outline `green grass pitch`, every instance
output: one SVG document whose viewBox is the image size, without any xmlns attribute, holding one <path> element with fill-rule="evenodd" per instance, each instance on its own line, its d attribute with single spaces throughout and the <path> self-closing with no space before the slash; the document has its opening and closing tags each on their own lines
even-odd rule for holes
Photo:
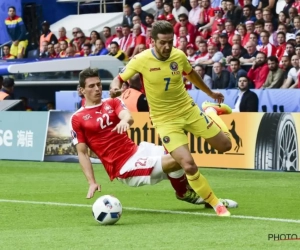
<svg viewBox="0 0 300 250">
<path fill-rule="evenodd" d="M 300 238 L 300 173 L 284 173 L 218 169 L 201 169 L 219 197 L 233 199 L 239 202 L 239 208 L 231 209 L 232 217 L 228 218 L 222 218 L 216 217 L 211 209 L 206 209 L 202 206 L 195 206 L 175 199 L 174 193 L 168 181 L 164 181 L 154 186 L 146 186 L 138 188 L 128 187 L 116 181 L 110 182 L 101 165 L 94 165 L 97 179 L 102 186 L 102 192 L 97 194 L 92 200 L 85 199 L 88 187 L 86 180 L 78 164 L 0 161 L 0 249 L 9 250 L 24 249 L 78 249 L 165 250 L 229 249 L 233 250 L 246 249 L 300 249 L 300 240 L 286 241 L 278 241 L 268 240 L 268 234 L 297 234 Z M 120 200 L 124 208 L 122 217 L 116 225 L 110 226 L 102 226 L 93 219 L 90 207 L 98 196 L 111 193 Z M 78 207 L 71 204 L 82 204 Z"/>
</svg>

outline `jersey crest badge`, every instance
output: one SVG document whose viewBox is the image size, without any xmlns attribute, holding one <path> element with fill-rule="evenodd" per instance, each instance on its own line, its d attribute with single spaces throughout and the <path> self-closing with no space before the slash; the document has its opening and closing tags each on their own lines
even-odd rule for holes
<svg viewBox="0 0 300 250">
<path fill-rule="evenodd" d="M 163 137 L 163 142 L 165 143 L 169 143 L 170 142 L 170 138 L 168 136 L 164 136 L 166 137 Z"/>
<path fill-rule="evenodd" d="M 170 65 L 170 69 L 173 71 L 177 71 L 178 69 L 178 64 L 175 62 L 171 62 Z"/>
<path fill-rule="evenodd" d="M 85 121 L 91 119 L 93 117 L 89 114 L 88 114 L 86 115 L 85 115 L 82 117 Z"/>
</svg>

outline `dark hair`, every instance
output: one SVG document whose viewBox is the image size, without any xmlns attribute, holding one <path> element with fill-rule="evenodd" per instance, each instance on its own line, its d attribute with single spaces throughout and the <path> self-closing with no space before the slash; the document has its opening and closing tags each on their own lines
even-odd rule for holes
<svg viewBox="0 0 300 250">
<path fill-rule="evenodd" d="M 124 24 L 123 23 L 122 28 L 126 28 L 130 29 L 130 26 L 128 24 Z"/>
<path fill-rule="evenodd" d="M 98 32 L 94 30 L 92 32 L 91 30 L 90 36 L 91 38 L 92 33 L 95 33 L 97 38 L 97 39 L 101 39 L 99 32 Z"/>
<path fill-rule="evenodd" d="M 262 20 L 257 20 L 254 25 L 256 26 L 259 25 L 264 27 L 264 21 Z"/>
<path fill-rule="evenodd" d="M 115 46 L 119 47 L 119 44 L 115 41 L 113 41 L 109 44 L 112 45 L 117 45 Z"/>
<path fill-rule="evenodd" d="M 14 9 L 12 10 L 16 11 L 16 8 L 13 6 L 9 6 L 8 9 L 9 10 L 10 9 Z"/>
<path fill-rule="evenodd" d="M 240 78 L 246 78 L 247 80 L 248 85 L 250 83 L 250 79 L 245 75 L 246 76 L 240 76 L 238 80 L 239 82 Z"/>
<path fill-rule="evenodd" d="M 270 36 L 270 33 L 268 31 L 264 30 L 262 30 L 260 34 L 260 37 L 262 33 L 265 33 L 269 39 Z"/>
<path fill-rule="evenodd" d="M 108 29 L 109 31 L 110 32 L 111 32 L 111 28 L 107 26 L 106 26 L 102 28 L 104 29 Z"/>
<path fill-rule="evenodd" d="M 179 15 L 178 14 L 178 19 L 182 18 L 186 18 L 184 19 L 188 20 L 188 16 L 184 13 L 183 13 Z"/>
<path fill-rule="evenodd" d="M 257 56 L 259 54 L 263 54 L 266 60 L 267 56 L 264 52 L 260 51 L 258 51 Z"/>
<path fill-rule="evenodd" d="M 248 8 L 249 8 L 251 12 L 252 10 L 252 5 L 248 4 L 249 5 L 244 5 L 243 9 Z"/>
<path fill-rule="evenodd" d="M 2 86 L 3 84 L 3 87 L 7 88 L 11 88 L 15 85 L 14 80 L 14 79 L 7 77 L 9 78 L 4 78 L 3 82 Z"/>
<path fill-rule="evenodd" d="M 173 26 L 167 21 L 161 20 L 163 21 L 158 21 L 153 24 L 152 26 L 151 37 L 155 40 L 159 39 L 158 38 L 158 34 L 165 34 L 163 35 L 170 34 L 174 34 Z"/>
<path fill-rule="evenodd" d="M 154 15 L 150 13 L 148 13 L 147 12 L 146 17 L 148 17 L 152 19 L 154 19 Z"/>
<path fill-rule="evenodd" d="M 280 32 L 277 33 L 277 37 L 279 35 L 283 35 L 285 39 L 285 33 L 280 31 Z M 300 34 L 298 32 L 299 36 L 300 36 Z"/>
<path fill-rule="evenodd" d="M 240 64 L 240 63 L 239 59 L 235 58 L 233 58 L 230 60 L 230 64 L 232 62 L 237 62 L 239 66 Z"/>
<path fill-rule="evenodd" d="M 270 56 L 266 59 L 268 59 L 268 61 L 274 62 L 278 64 L 279 64 L 279 61 L 277 57 L 275 56 Z"/>
<path fill-rule="evenodd" d="M 99 77 L 100 79 L 99 73 L 99 69 L 97 68 L 87 68 L 83 70 L 79 73 L 79 83 L 80 87 L 84 88 L 85 86 L 85 82 L 87 78 L 95 77 Z"/>
<path fill-rule="evenodd" d="M 10 46 L 8 45 L 4 45 L 3 48 L 6 47 L 10 49 Z"/>
<path fill-rule="evenodd" d="M 92 46 L 91 44 L 84 44 L 83 48 L 84 47 L 88 47 L 90 50 Z"/>
</svg>

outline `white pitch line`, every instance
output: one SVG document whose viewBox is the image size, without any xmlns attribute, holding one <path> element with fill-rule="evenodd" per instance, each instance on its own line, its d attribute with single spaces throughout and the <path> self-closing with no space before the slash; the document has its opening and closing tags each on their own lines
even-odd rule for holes
<svg viewBox="0 0 300 250">
<path fill-rule="evenodd" d="M 123 207 L 124 210 L 155 213 L 174 214 L 186 215 L 207 216 L 216 216 L 215 214 L 209 213 L 192 212 L 180 211 L 165 210 L 149 209 L 141 208 L 127 207 Z M 21 203 L 25 204 L 44 205 L 56 206 L 75 207 L 87 207 L 91 208 L 91 205 L 83 204 L 62 203 L 56 202 L 46 202 L 34 201 L 18 200 L 14 200 L 0 199 L 0 203 Z M 229 218 L 245 219 L 252 220 L 271 221 L 289 223 L 293 223 L 300 224 L 300 220 L 292 219 L 275 218 L 261 217 L 251 216 L 237 215 L 233 215 Z"/>
</svg>

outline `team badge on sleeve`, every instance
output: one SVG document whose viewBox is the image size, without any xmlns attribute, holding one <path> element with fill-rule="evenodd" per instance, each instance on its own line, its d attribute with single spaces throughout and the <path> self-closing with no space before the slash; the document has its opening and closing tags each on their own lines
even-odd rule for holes
<svg viewBox="0 0 300 250">
<path fill-rule="evenodd" d="M 126 68 L 127 67 L 123 67 L 120 71 L 120 73 L 121 73 L 125 72 Z"/>
<path fill-rule="evenodd" d="M 173 71 L 177 71 L 178 69 L 178 64 L 175 62 L 171 62 L 170 65 L 170 69 Z"/>
<path fill-rule="evenodd" d="M 73 130 L 71 130 L 71 135 L 73 139 L 76 139 L 77 137 L 77 133 Z"/>
</svg>

